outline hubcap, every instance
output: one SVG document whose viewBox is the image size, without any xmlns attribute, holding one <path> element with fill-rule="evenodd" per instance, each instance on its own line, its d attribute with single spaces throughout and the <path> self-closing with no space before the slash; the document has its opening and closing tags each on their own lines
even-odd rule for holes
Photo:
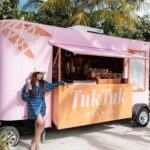
<svg viewBox="0 0 150 150">
<path fill-rule="evenodd" d="M 148 116 L 146 112 L 145 111 L 141 112 L 141 113 L 139 117 L 139 121 L 141 125 L 145 125 L 146 124 L 148 120 Z"/>
</svg>

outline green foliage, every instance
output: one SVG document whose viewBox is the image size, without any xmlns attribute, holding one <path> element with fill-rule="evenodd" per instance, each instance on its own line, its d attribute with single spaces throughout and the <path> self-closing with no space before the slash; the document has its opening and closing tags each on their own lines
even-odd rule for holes
<svg viewBox="0 0 150 150">
<path fill-rule="evenodd" d="M 126 0 L 107 0 L 105 3 L 104 7 L 103 7 L 97 11 L 95 13 L 97 18 L 99 16 L 100 19 L 98 20 L 102 23 L 107 22 L 112 22 L 115 26 L 120 27 L 124 27 L 126 26 L 131 29 L 132 27 L 133 29 L 135 24 L 134 15 L 134 7 L 131 5 L 127 3 L 126 4 Z"/>
<path fill-rule="evenodd" d="M 66 17 L 65 19 L 65 23 L 68 25 L 78 25 L 78 24 L 86 26 L 91 26 L 91 18 L 96 18 L 96 21 L 103 21 L 103 22 L 108 19 L 113 21 L 114 22 L 116 26 L 122 26 L 120 27 L 127 26 L 130 28 L 133 28 L 134 26 L 134 20 L 132 16 L 133 14 L 133 9 L 132 5 L 131 5 L 124 0 L 89 0 L 62 0 L 48 0 L 44 2 L 45 1 L 37 0 L 28 0 L 28 1 L 23 8 L 23 10 L 29 10 L 29 9 L 34 10 L 32 8 L 37 8 L 33 11 L 37 11 L 38 12 L 42 10 L 46 10 L 46 12 L 49 8 L 49 11 L 54 10 L 57 12 L 57 10 L 59 10 L 63 9 L 64 13 L 66 10 L 68 17 L 68 21 L 66 22 Z M 69 12 L 68 10 L 69 8 Z"/>
<path fill-rule="evenodd" d="M 150 16 L 144 15 L 146 16 L 140 17 L 138 17 L 136 25 L 137 29 L 137 31 L 139 31 L 142 35 L 144 37 L 143 40 L 150 41 Z"/>
<path fill-rule="evenodd" d="M 148 16 L 144 16 L 142 17 L 137 17 L 135 25 L 136 28 L 133 30 L 128 29 L 127 27 L 121 28 L 116 27 L 112 22 L 105 22 L 102 26 L 103 30 L 104 28 L 104 33 L 110 35 L 114 36 L 127 38 L 140 40 L 149 41 L 150 41 L 150 17 Z"/>
<path fill-rule="evenodd" d="M 8 142 L 11 138 L 11 136 L 9 136 L 9 131 L 4 132 L 1 136 L 0 134 L 0 150 L 10 150 L 8 143 Z"/>
<path fill-rule="evenodd" d="M 35 22 L 44 24 L 56 26 L 65 27 L 67 26 L 67 21 L 69 16 L 68 11 L 64 11 L 64 9 L 63 8 L 59 9 L 48 9 L 49 8 L 42 10 L 42 9 L 36 13 L 34 12 L 23 12 L 24 16 L 24 20 L 30 21 L 31 22 Z"/>
<path fill-rule="evenodd" d="M 11 0 L 3 0 L 5 1 L 0 1 L 0 19 L 21 19 L 22 15 L 21 17 L 21 13 L 15 6 L 14 8 L 14 3 L 11 2 Z"/>
<path fill-rule="evenodd" d="M 150 41 L 150 20 L 149 16 L 137 17 L 133 15 L 135 10 L 134 6 L 136 2 L 129 1 L 125 0 L 95 0 L 91 1 L 87 0 L 48 0 L 45 2 L 41 0 L 28 0 L 28 1 L 21 12 L 16 6 L 19 0 L 0 0 L 0 19 L 18 19 L 50 25 L 64 27 L 75 25 L 79 24 L 93 27 L 102 29 L 104 30 L 104 34 L 121 37 L 141 40 Z"/>
</svg>

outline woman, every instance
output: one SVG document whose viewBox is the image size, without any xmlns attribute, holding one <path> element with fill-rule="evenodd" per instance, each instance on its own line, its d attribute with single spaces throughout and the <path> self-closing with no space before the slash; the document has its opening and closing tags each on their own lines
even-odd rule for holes
<svg viewBox="0 0 150 150">
<path fill-rule="evenodd" d="M 22 99 L 27 102 L 28 106 L 28 118 L 32 120 L 35 120 L 35 135 L 31 143 L 31 150 L 39 150 L 39 146 L 40 142 L 41 134 L 44 129 L 45 124 L 44 119 L 44 118 L 46 111 L 45 97 L 44 96 L 45 93 L 50 91 L 61 85 L 64 85 L 64 81 L 63 81 L 56 83 L 51 84 L 46 81 L 43 80 L 43 79 L 45 72 L 40 68 L 35 68 L 33 72 L 32 73 L 31 78 L 27 80 L 27 82 L 24 86 L 22 92 Z"/>
</svg>

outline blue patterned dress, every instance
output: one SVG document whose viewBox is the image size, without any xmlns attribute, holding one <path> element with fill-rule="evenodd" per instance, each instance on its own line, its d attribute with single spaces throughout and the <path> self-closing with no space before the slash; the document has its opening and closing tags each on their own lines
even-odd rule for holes
<svg viewBox="0 0 150 150">
<path fill-rule="evenodd" d="M 26 83 L 23 88 L 22 93 L 22 98 L 26 103 L 27 101 L 28 107 L 28 119 L 35 120 L 36 120 L 39 114 L 40 114 L 44 117 L 46 113 L 46 109 L 45 96 L 43 95 L 42 88 L 39 84 L 39 86 L 36 86 L 36 95 L 32 95 L 27 92 L 27 83 Z M 51 91 L 61 85 L 64 85 L 64 81 L 63 81 L 56 83 L 48 83 L 46 80 L 45 83 L 45 92 L 47 92 Z"/>
</svg>

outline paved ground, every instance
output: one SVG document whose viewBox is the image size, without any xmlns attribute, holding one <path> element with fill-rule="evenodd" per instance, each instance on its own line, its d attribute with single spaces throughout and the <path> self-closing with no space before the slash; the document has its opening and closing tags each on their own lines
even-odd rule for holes
<svg viewBox="0 0 150 150">
<path fill-rule="evenodd" d="M 143 128 L 138 128 L 132 127 L 128 124 L 120 122 L 114 122 L 112 123 L 100 124 L 87 126 L 76 128 L 58 131 L 59 130 L 51 129 L 49 130 L 46 136 L 46 141 L 45 143 L 41 145 L 41 150 L 150 150 L 150 123 L 147 127 Z M 29 135 L 31 136 L 25 136 L 21 137 L 21 141 L 19 145 L 14 149 L 16 150 L 27 150 L 31 149 L 29 147 L 30 141 L 33 135 Z"/>
</svg>

